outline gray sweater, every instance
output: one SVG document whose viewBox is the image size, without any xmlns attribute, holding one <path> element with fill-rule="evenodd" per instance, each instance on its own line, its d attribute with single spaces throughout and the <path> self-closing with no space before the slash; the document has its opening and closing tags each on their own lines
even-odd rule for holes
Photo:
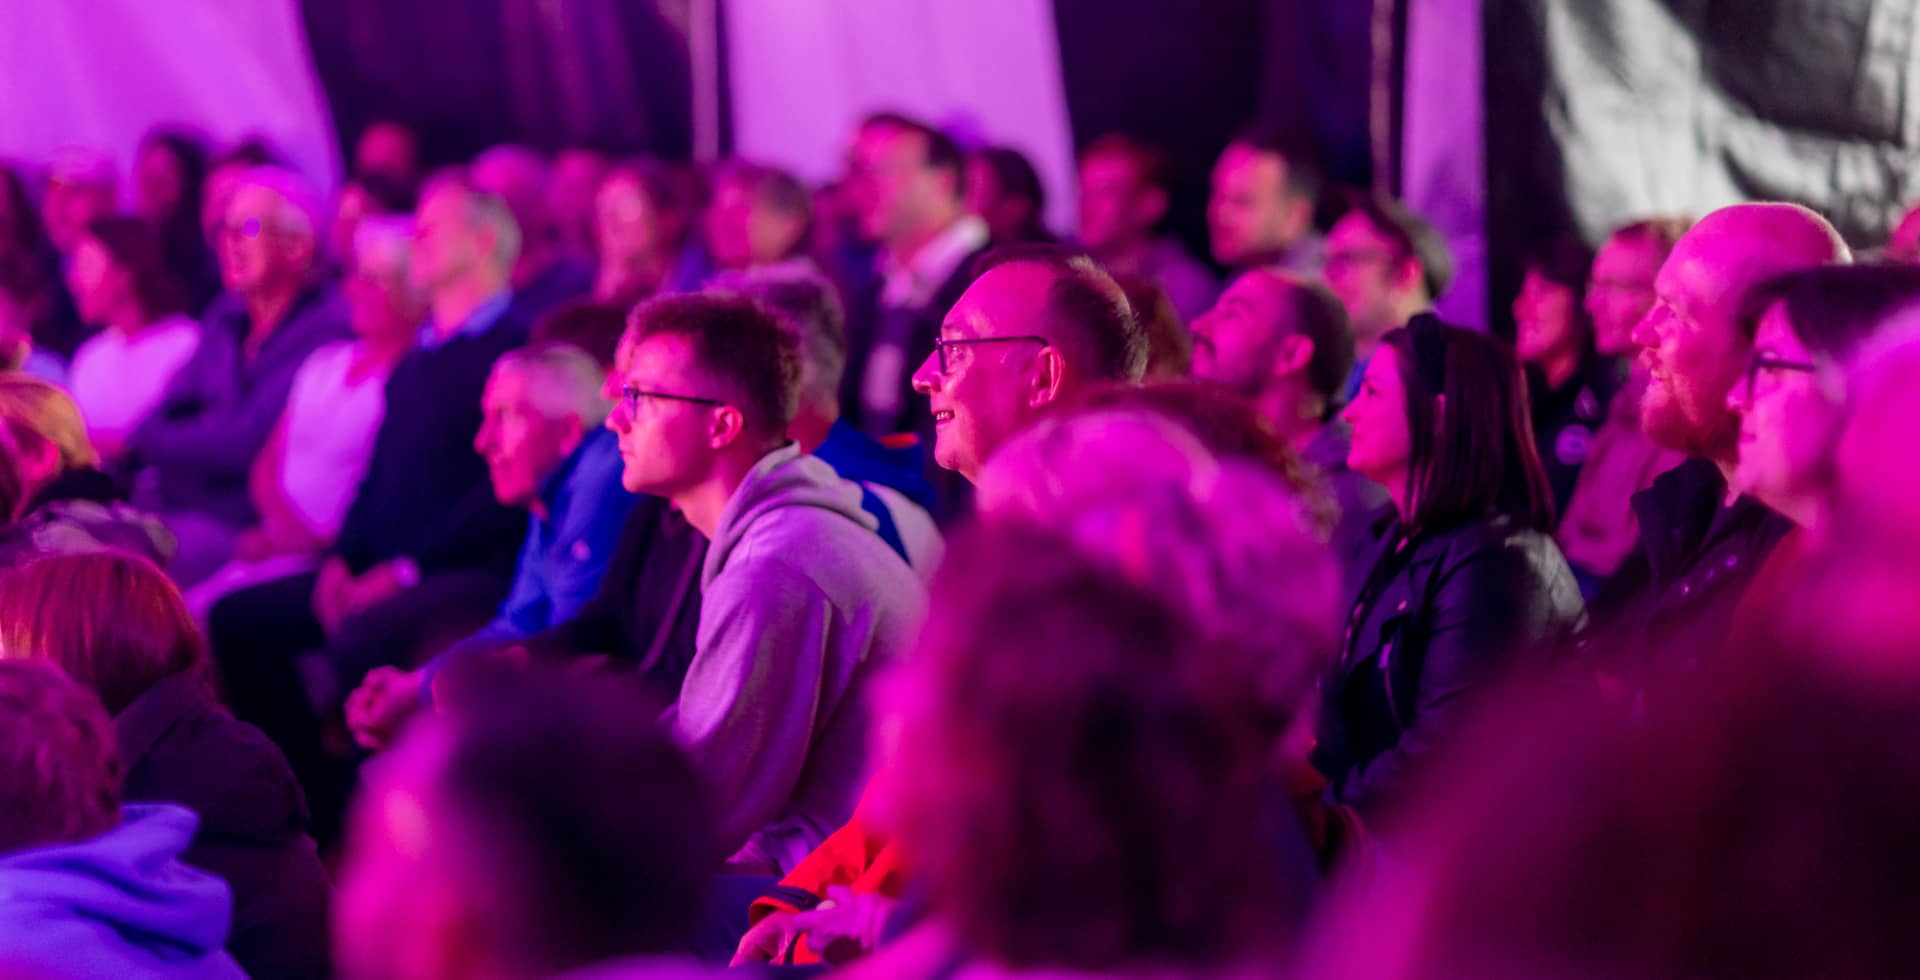
<svg viewBox="0 0 1920 980">
<path fill-rule="evenodd" d="M 725 507 L 702 570 L 703 599 L 694 657 L 667 723 L 713 791 L 721 845 L 774 863 L 783 874 L 849 819 L 866 782 L 867 691 L 877 668 L 903 656 L 919 627 L 927 597 L 921 580 L 875 532 L 875 520 L 862 509 L 860 488 L 838 477 L 829 466 L 789 445 L 762 458 Z"/>
</svg>

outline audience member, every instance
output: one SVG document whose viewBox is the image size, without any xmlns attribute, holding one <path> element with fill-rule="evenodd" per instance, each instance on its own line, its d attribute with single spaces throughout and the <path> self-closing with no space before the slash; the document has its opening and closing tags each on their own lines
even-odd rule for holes
<svg viewBox="0 0 1920 980">
<path fill-rule="evenodd" d="M 186 311 L 198 317 L 221 290 L 220 270 L 200 225 L 204 202 L 203 193 L 209 162 L 206 148 L 198 136 L 180 129 L 159 129 L 144 138 L 135 163 L 134 214 L 150 223 L 160 235 L 166 267 L 185 292 Z"/>
<path fill-rule="evenodd" d="M 597 150 L 584 147 L 573 147 L 559 151 L 555 158 L 549 189 L 548 207 L 553 217 L 556 242 L 563 253 L 591 262 L 596 254 L 594 231 L 595 197 L 611 166 L 609 159 Z"/>
<path fill-rule="evenodd" d="M 215 604 L 207 617 L 212 648 L 224 674 L 235 713 L 265 730 L 288 754 L 314 802 L 320 839 L 327 842 L 342 801 L 328 779 L 339 776 L 313 721 L 312 697 L 294 663 L 302 654 L 326 647 L 371 644 L 386 650 L 448 642 L 486 622 L 505 596 L 525 519 L 495 500 L 484 462 L 472 446 L 482 423 L 480 400 L 487 376 L 500 355 L 524 343 L 528 329 L 511 308 L 509 278 L 518 246 L 518 229 L 502 201 L 452 176 L 428 186 L 417 217 L 411 275 L 429 294 L 430 312 L 413 349 L 396 364 L 385 388 L 385 409 L 367 468 L 331 550 L 316 573 L 292 575 L 230 595 Z M 334 660 L 408 659 L 418 652 L 402 655 L 337 654 Z M 399 629 L 401 623 L 433 623 L 434 635 L 424 638 Z"/>
<path fill-rule="evenodd" d="M 791 262 L 802 262 L 810 245 L 811 197 L 802 183 L 787 171 L 739 160 L 721 166 L 713 178 L 713 198 L 703 219 L 707 245 L 719 271 L 740 271 Z"/>
<path fill-rule="evenodd" d="M 1415 314 L 1430 310 L 1435 299 L 1446 290 L 1454 274 L 1453 259 L 1444 241 L 1424 220 L 1397 201 L 1379 194 L 1353 196 L 1349 210 L 1334 225 L 1327 239 L 1325 282 L 1346 308 L 1355 336 L 1355 366 L 1341 396 L 1343 404 L 1355 397 L 1371 356 L 1385 333 L 1406 324 Z"/>
<path fill-rule="evenodd" d="M 1054 247 L 1036 246 L 996 252 L 983 261 L 979 279 L 966 289 L 941 325 L 932 350 L 912 377 L 914 390 L 928 397 L 935 427 L 933 456 L 938 464 L 973 483 L 994 449 L 1051 405 L 1073 397 L 1088 386 L 1111 382 L 1137 382 L 1145 370 L 1146 340 L 1119 286 L 1089 259 Z"/>
<path fill-rule="evenodd" d="M 121 805 L 123 766 L 116 754 L 114 729 L 98 698 L 45 662 L 0 659 L 0 810 L 9 816 L 0 823 L 0 970 L 16 976 L 178 977 L 184 980 L 242 980 L 246 976 L 224 949 L 233 902 L 225 882 L 180 863 L 198 824 L 193 813 L 175 805 Z"/>
<path fill-rule="evenodd" d="M 195 585 L 228 561 L 239 533 L 257 519 L 247 492 L 249 470 L 279 420 L 296 371 L 314 351 L 347 335 L 346 311 L 336 292 L 318 282 L 318 204 L 299 180 L 283 170 L 251 170 L 232 195 L 220 253 L 223 278 L 228 290 L 209 307 L 195 352 L 178 371 L 157 406 L 127 440 L 135 465 L 149 470 L 150 490 L 137 500 L 163 516 L 181 543 L 169 572 L 184 586 Z"/>
<path fill-rule="evenodd" d="M 343 271 L 354 268 L 354 250 L 360 224 L 370 218 L 411 215 L 418 206 L 417 188 L 410 185 L 400 185 L 379 174 L 357 176 L 343 184 L 336 197 L 333 220 L 329 230 L 329 253 Z"/>
<path fill-rule="evenodd" d="M 42 207 L 49 241 L 63 258 L 70 255 L 85 227 L 94 220 L 116 215 L 120 209 L 118 175 L 111 159 L 97 150 L 69 145 L 57 151 L 49 168 Z"/>
<path fill-rule="evenodd" d="M 1598 354 L 1593 327 L 1584 306 L 1593 256 L 1579 240 L 1561 239 L 1543 245 L 1523 259 L 1524 275 L 1522 289 L 1513 303 L 1517 354 L 1526 368 L 1535 437 L 1559 514 L 1565 511 L 1594 438 L 1627 374 L 1624 359 Z"/>
<path fill-rule="evenodd" d="M 1145 383 L 1181 381 L 1191 377 L 1195 339 L 1163 288 L 1149 280 L 1135 276 L 1116 276 L 1116 281 L 1121 287 L 1145 335 L 1148 349 L 1147 364 L 1142 379 Z"/>
<path fill-rule="evenodd" d="M 360 689 L 347 702 L 347 721 L 362 745 L 380 748 L 421 699 L 424 686 L 451 659 L 507 646 L 571 619 L 597 591 L 620 532 L 637 500 L 620 487 L 621 458 L 614 433 L 604 427 L 609 403 L 601 397 L 606 375 L 590 356 L 571 346 L 556 345 L 511 351 L 496 362 L 482 398 L 483 422 L 474 446 L 487 463 L 495 497 L 502 505 L 530 510 L 530 522 L 507 597 L 492 620 L 417 671 L 414 663 L 345 659 L 357 655 L 392 652 L 375 645 L 333 644 L 334 670 L 344 690 Z M 378 633 L 427 633 L 438 624 L 423 621 L 402 632 L 383 616 Z"/>
<path fill-rule="evenodd" d="M 990 241 L 994 246 L 1055 242 L 1056 238 L 1045 226 L 1046 199 L 1045 186 L 1034 166 L 1019 150 L 1004 146 L 989 146 L 968 154 L 966 164 L 966 192 L 967 210 L 983 219 L 988 226 Z"/>
<path fill-rule="evenodd" d="M 233 890 L 233 926 L 227 947 L 251 976 L 319 979 L 328 975 L 327 909 L 331 884 L 307 829 L 306 803 L 283 756 L 260 731 L 232 718 L 213 700 L 204 645 L 177 589 L 159 570 L 139 558 L 106 553 L 47 557 L 0 576 L 0 657 L 46 659 L 94 691 L 113 718 L 126 800 L 176 803 L 199 814 L 200 825 L 182 860 L 224 878 Z"/>
<path fill-rule="evenodd" d="M 1274 845 L 1276 815 L 1269 773 L 1271 706 L 1246 679 L 1245 664 L 1198 639 L 1182 605 L 1077 553 L 1072 538 L 1013 526 L 979 531 L 964 540 L 936 582 L 937 603 L 910 665 L 884 685 L 884 708 L 893 744 L 880 816 L 896 830 L 929 899 L 930 925 L 850 972 L 849 976 L 1054 976 L 1065 970 L 1111 976 L 1238 976 L 1283 955 L 1304 916 L 1306 893 Z M 844 927 L 814 939 L 831 954 L 836 939 L 863 931 Z"/>
<path fill-rule="evenodd" d="M 1348 467 L 1351 429 L 1339 415 L 1341 392 L 1353 367 L 1354 338 L 1345 310 L 1324 286 L 1278 270 L 1260 269 L 1242 274 L 1222 295 L 1215 307 L 1195 322 L 1196 376 L 1219 384 L 1251 400 L 1266 423 L 1295 453 L 1318 469 L 1339 508 L 1335 545 L 1343 560 L 1355 563 L 1376 511 L 1389 500 L 1382 486 Z"/>
<path fill-rule="evenodd" d="M 202 209 L 200 215 L 201 230 L 218 263 L 225 243 L 224 231 L 233 194 L 251 171 L 261 167 L 271 167 L 285 169 L 286 165 L 279 154 L 259 138 L 248 138 L 213 158 L 209 166 L 203 188 Z"/>
<path fill-rule="evenodd" d="M 1740 450 L 1731 485 L 1793 523 L 1752 582 L 1735 619 L 1736 633 L 1751 641 L 1764 618 L 1792 598 L 1790 572 L 1811 549 L 1814 538 L 1827 530 L 1834 452 L 1844 423 L 1845 370 L 1857 351 L 1906 311 L 1920 309 L 1920 268 L 1895 265 L 1818 267 L 1785 274 L 1752 287 L 1742 301 L 1741 328 L 1753 338 L 1744 380 L 1733 383 L 1726 407 L 1740 418 Z"/>
<path fill-rule="evenodd" d="M 966 213 L 966 165 L 958 148 L 944 132 L 919 121 L 888 112 L 867 117 L 856 134 L 849 160 L 846 192 L 859 218 L 861 236 L 880 247 L 874 295 L 858 296 L 849 312 L 849 359 L 842 389 L 843 413 L 867 434 L 882 437 L 909 431 L 931 439 L 930 421 L 914 397 L 913 360 L 934 345 L 943 318 L 977 274 L 973 262 L 987 250 L 990 233 L 983 219 Z"/>
<path fill-rule="evenodd" d="M 248 491 L 260 521 L 242 533 L 235 543 L 234 559 L 188 593 L 189 606 L 202 622 L 216 600 L 243 588 L 314 569 L 334 541 L 367 468 L 386 405 L 386 384 L 396 364 L 413 347 L 425 309 L 424 298 L 410 278 L 412 222 L 400 218 L 372 218 L 360 224 L 356 263 L 342 286 L 354 339 L 325 346 L 311 355 L 295 374 L 281 418 L 252 466 Z"/>
<path fill-rule="evenodd" d="M 800 377 L 796 344 L 775 319 L 746 300 L 689 296 L 654 300 L 635 311 L 635 341 L 610 425 L 619 434 L 627 489 L 668 497 L 711 545 L 702 574 L 702 608 L 695 656 L 667 724 L 712 789 L 718 815 L 716 838 L 743 868 L 788 870 L 850 816 L 864 778 L 865 688 L 870 673 L 904 653 L 926 593 L 901 556 L 879 538 L 874 518 L 861 507 L 861 490 L 787 441 Z"/>
<path fill-rule="evenodd" d="M 15 507 L 0 507 L 6 526 L 0 533 L 0 569 L 20 564 L 44 554 L 118 550 L 144 557 L 164 567 L 176 550 L 175 539 L 158 520 L 127 505 L 116 483 L 99 469 L 99 458 L 87 436 L 80 412 L 68 396 L 49 382 L 28 375 L 0 373 L 0 421 L 4 421 L 5 441 L 0 447 L 9 465 Z"/>
<path fill-rule="evenodd" d="M 1234 274 L 1258 267 L 1273 267 L 1304 276 L 1318 276 L 1325 261 L 1325 243 L 1314 224 L 1322 177 L 1310 155 L 1302 148 L 1290 146 L 1276 134 L 1256 124 L 1237 135 L 1222 152 L 1212 173 L 1212 191 L 1207 213 L 1213 258 Z"/>
<path fill-rule="evenodd" d="M 123 458 L 131 435 L 160 405 L 173 379 L 201 345 L 201 326 L 186 315 L 188 299 L 179 281 L 168 267 L 164 245 L 156 227 L 140 219 L 115 217 L 90 222 L 77 240 L 67 267 L 67 281 L 82 321 L 101 328 L 74 352 L 68 388 L 85 415 L 91 440 L 111 462 Z"/>
<path fill-rule="evenodd" d="M 604 371 L 611 371 L 615 364 L 618 347 L 625 328 L 628 310 L 622 306 L 583 299 L 560 305 L 534 323 L 529 340 L 529 345 L 564 344 L 575 347 L 589 354 Z"/>
<path fill-rule="evenodd" d="M 1604 632 L 1598 641 L 1639 660 L 1614 667 L 1639 680 L 1693 669 L 1718 653 L 1742 594 L 1790 524 L 1760 501 L 1741 494 L 1732 482 L 1739 458 L 1740 422 L 1726 400 L 1748 365 L 1750 341 L 1739 320 L 1746 291 L 1774 275 L 1850 259 L 1847 247 L 1827 221 L 1804 207 L 1781 204 L 1746 204 L 1724 208 L 1705 217 L 1681 238 L 1656 278 L 1657 302 L 1632 334 L 1651 377 L 1642 402 L 1642 426 L 1651 440 L 1690 457 L 1633 498 L 1643 545 L 1603 589 L 1594 606 Z M 1670 662 L 1647 661 L 1656 652 Z"/>
<path fill-rule="evenodd" d="M 1638 349 L 1631 339 L 1632 331 L 1655 305 L 1654 281 L 1662 264 L 1689 224 L 1685 219 L 1663 218 L 1632 223 L 1612 233 L 1595 258 L 1585 304 L 1592 323 L 1596 351 L 1601 357 L 1627 359 L 1630 365 L 1625 386 L 1616 394 L 1602 428 L 1594 438 L 1556 535 L 1589 600 L 1638 543 L 1638 522 L 1631 505 L 1631 496 L 1651 486 L 1655 477 L 1681 462 L 1683 455 L 1652 443 L 1640 426 L 1640 403 L 1649 380 L 1645 364 L 1632 356 Z"/>
<path fill-rule="evenodd" d="M 674 281 L 691 229 L 695 205 L 685 187 L 665 164 L 644 158 L 616 165 L 603 180 L 595 200 L 595 236 L 599 263 L 592 291 L 593 299 L 629 308 L 635 303 L 676 285 Z"/>
<path fill-rule="evenodd" d="M 1392 502 L 1376 522 L 1370 556 L 1351 603 L 1339 664 L 1323 684 L 1324 704 L 1315 760 L 1332 784 L 1333 798 L 1358 808 L 1370 821 L 1401 806 L 1409 783 L 1465 722 L 1485 685 L 1515 666 L 1538 662 L 1581 624 L 1582 604 L 1577 585 L 1551 537 L 1552 501 L 1530 429 L 1523 374 L 1505 342 L 1423 316 L 1386 336 L 1345 416 L 1353 428 L 1350 467 L 1384 486 Z"/>
<path fill-rule="evenodd" d="M 16 169 L 0 162 L 0 317 L 12 322 L 0 322 L 7 335 L 1 338 L 16 346 L 23 337 L 35 347 L 61 359 L 69 358 L 86 335 L 63 282 L 60 252 L 55 250 L 25 181 Z M 0 356 L 16 369 L 28 354 L 0 351 Z"/>
<path fill-rule="evenodd" d="M 700 897 L 702 874 L 713 859 L 712 829 L 697 773 L 656 728 L 654 707 L 617 682 L 516 671 L 477 682 L 454 713 L 439 715 L 376 765 L 357 806 L 336 909 L 335 950 L 343 980 L 451 980 L 470 977 L 627 976 L 685 980 L 698 974 L 669 957 L 682 946 Z"/>
<path fill-rule="evenodd" d="M 422 177 L 419 137 L 413 128 L 396 120 L 384 119 L 371 122 L 361 133 L 355 143 L 352 172 L 355 179 L 376 176 L 400 185 L 419 185 Z"/>
<path fill-rule="evenodd" d="M 1079 164 L 1079 208 L 1078 243 L 1117 279 L 1142 278 L 1161 286 L 1184 322 L 1191 323 L 1211 306 L 1219 288 L 1211 272 L 1176 239 L 1163 234 L 1172 188 L 1172 166 L 1164 151 L 1125 135 L 1110 134 L 1094 140 L 1082 151 Z"/>
<path fill-rule="evenodd" d="M 594 269 L 584 256 L 570 255 L 560 244 L 549 200 L 551 173 L 545 160 L 533 150 L 511 144 L 493 147 L 474 158 L 469 177 L 475 190 L 498 197 L 506 206 L 520 232 L 520 248 L 510 276 L 515 317 L 529 324 L 560 304 L 589 294 L 594 281 Z"/>
</svg>

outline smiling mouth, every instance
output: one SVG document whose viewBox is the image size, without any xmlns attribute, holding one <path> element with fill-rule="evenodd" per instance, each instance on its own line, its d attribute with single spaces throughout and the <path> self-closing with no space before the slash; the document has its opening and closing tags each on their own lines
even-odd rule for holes
<svg viewBox="0 0 1920 980">
<path fill-rule="evenodd" d="M 933 417 L 936 424 L 941 424 L 952 421 L 956 414 L 950 410 L 943 410 L 933 412 Z"/>
</svg>

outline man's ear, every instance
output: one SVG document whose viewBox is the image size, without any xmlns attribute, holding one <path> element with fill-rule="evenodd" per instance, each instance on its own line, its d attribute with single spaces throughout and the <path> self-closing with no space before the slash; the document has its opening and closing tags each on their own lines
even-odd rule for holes
<svg viewBox="0 0 1920 980">
<path fill-rule="evenodd" d="M 1165 216 L 1169 207 L 1169 199 L 1166 191 L 1158 187 L 1150 187 L 1143 193 L 1140 208 L 1148 226 L 1155 227 Z"/>
<path fill-rule="evenodd" d="M 1058 400 L 1066 369 L 1064 357 L 1056 347 L 1048 346 L 1041 351 L 1034 361 L 1028 377 L 1030 407 L 1038 407 L 1050 404 Z"/>
<path fill-rule="evenodd" d="M 1393 275 L 1393 284 L 1398 289 L 1406 290 L 1417 289 L 1425 293 L 1424 270 L 1419 260 L 1412 256 L 1406 256 L 1397 263 Z M 1429 296 L 1428 301 L 1438 298 Z"/>
<path fill-rule="evenodd" d="M 744 417 L 739 409 L 731 405 L 717 407 L 712 413 L 710 425 L 709 440 L 710 447 L 717 450 L 722 449 L 732 444 L 742 436 L 745 428 Z"/>
<path fill-rule="evenodd" d="M 1298 333 L 1285 335 L 1280 339 L 1275 351 L 1272 371 L 1275 376 L 1287 376 L 1305 372 L 1315 353 L 1315 346 L 1311 338 Z"/>
</svg>

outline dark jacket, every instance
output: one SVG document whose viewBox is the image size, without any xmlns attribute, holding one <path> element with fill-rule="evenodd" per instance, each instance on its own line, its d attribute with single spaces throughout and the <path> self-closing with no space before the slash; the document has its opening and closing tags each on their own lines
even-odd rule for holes
<svg viewBox="0 0 1920 980">
<path fill-rule="evenodd" d="M 1475 522 L 1449 531 L 1421 535 L 1404 547 L 1395 513 L 1389 506 L 1377 518 L 1368 573 L 1350 598 L 1343 658 L 1323 685 L 1323 711 L 1313 760 L 1329 780 L 1333 797 L 1369 816 L 1397 802 L 1417 768 L 1460 724 L 1476 690 L 1516 660 L 1548 655 L 1583 623 L 1583 607 L 1576 581 L 1551 537 L 1500 518 Z"/>
<path fill-rule="evenodd" d="M 176 539 L 158 519 L 128 505 L 112 479 L 97 469 L 68 470 L 43 487 L 27 505 L 22 517 L 11 526 L 0 530 L 0 567 L 10 567 L 41 555 L 87 553 L 110 549 L 146 558 L 164 569 L 177 549 Z"/>
<path fill-rule="evenodd" d="M 1595 599 L 1596 632 L 1589 642 L 1603 660 L 1643 683 L 1658 674 L 1693 671 L 1721 649 L 1743 595 L 1775 546 L 1792 527 L 1791 522 L 1752 498 L 1742 496 L 1730 506 L 1723 505 L 1728 486 L 1717 464 L 1695 457 L 1656 478 L 1652 487 L 1632 497 L 1641 532 L 1640 544 Z"/>
<path fill-rule="evenodd" d="M 228 949 L 248 974 L 256 978 L 325 978 L 329 971 L 328 918 L 330 882 L 307 830 L 308 814 L 305 800 L 285 757 L 257 728 L 236 720 L 215 704 L 201 679 L 183 674 L 159 682 L 117 714 L 114 722 L 125 772 L 124 798 L 136 802 L 172 802 L 188 807 L 200 817 L 200 826 L 183 860 L 226 880 L 233 890 L 234 914 Z"/>
<path fill-rule="evenodd" d="M 503 583 L 510 580 L 526 526 L 525 513 L 504 507 L 495 500 L 486 463 L 473 447 L 482 421 L 480 403 L 485 383 L 497 358 L 526 342 L 530 326 L 510 308 L 482 332 L 459 334 L 436 346 L 416 348 L 396 365 L 386 385 L 386 410 L 365 475 L 333 548 L 356 576 L 381 563 L 406 556 L 425 572 L 456 570 L 495 570 Z"/>
<path fill-rule="evenodd" d="M 613 557 L 596 593 L 570 620 L 526 640 L 528 649 L 538 654 L 568 657 L 607 655 L 642 674 L 650 687 L 671 702 L 676 696 L 693 657 L 701 606 L 700 577 L 709 542 L 662 498 L 643 495 L 627 516 Z"/>
<path fill-rule="evenodd" d="M 848 360 L 841 387 L 842 414 L 862 431 L 877 437 L 911 432 L 921 434 L 924 443 L 931 447 L 932 421 L 927 399 L 912 390 L 912 374 L 933 348 L 946 314 L 974 280 L 974 264 L 989 249 L 983 248 L 967 256 L 934 294 L 930 304 L 917 309 L 885 308 L 880 300 L 885 281 L 876 275 L 867 291 L 854 299 L 848 317 Z M 861 400 L 862 385 L 873 349 L 888 335 L 900 337 L 906 361 L 901 374 L 901 411 L 887 417 L 870 417 Z"/>
<path fill-rule="evenodd" d="M 139 497 L 140 504 L 169 512 L 182 510 L 207 513 L 240 528 L 257 521 L 247 485 L 252 464 L 278 423 L 297 370 L 316 349 L 349 336 L 345 304 L 331 288 L 315 286 L 300 294 L 282 320 L 248 358 L 244 349 L 251 324 L 243 303 L 230 293 L 215 300 L 206 313 L 199 347 L 170 383 L 157 408 L 129 439 L 136 460 L 152 472 L 155 500 Z"/>
<path fill-rule="evenodd" d="M 1532 402 L 1531 410 L 1537 448 L 1554 495 L 1556 515 L 1565 514 L 1595 436 L 1607 419 L 1612 400 L 1626 382 L 1627 373 L 1621 360 L 1588 354 L 1577 371 L 1560 389 L 1548 389 L 1544 372 L 1529 365 L 1527 379 Z"/>
</svg>

